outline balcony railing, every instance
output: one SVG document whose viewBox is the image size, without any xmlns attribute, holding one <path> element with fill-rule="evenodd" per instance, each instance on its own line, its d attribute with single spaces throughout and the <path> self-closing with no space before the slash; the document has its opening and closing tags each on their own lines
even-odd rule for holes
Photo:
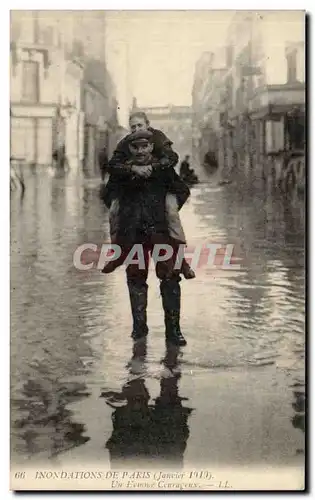
<svg viewBox="0 0 315 500">
<path fill-rule="evenodd" d="M 291 105 L 301 105 L 305 103 L 305 85 L 300 83 L 298 84 L 292 84 L 274 85 L 264 86 L 259 88 L 255 90 L 253 98 L 249 103 L 249 109 L 252 111 L 256 110 L 260 107 L 271 105 L 282 105 L 286 104 Z"/>
</svg>

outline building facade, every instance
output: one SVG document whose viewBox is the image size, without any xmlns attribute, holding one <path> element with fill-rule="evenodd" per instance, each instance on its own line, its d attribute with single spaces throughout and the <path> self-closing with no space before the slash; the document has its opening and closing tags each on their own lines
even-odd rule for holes
<svg viewBox="0 0 315 500">
<path fill-rule="evenodd" d="M 304 181 L 305 93 L 305 24 L 303 12 L 248 12 L 240 11 L 235 14 L 230 26 L 224 48 L 226 56 L 221 72 L 214 72 L 213 55 L 208 66 L 208 83 L 203 85 L 203 120 L 199 120 L 198 129 L 200 138 L 203 134 L 202 126 L 206 132 L 206 142 L 210 150 L 213 146 L 211 132 L 215 123 L 219 163 L 223 178 L 231 179 L 236 175 L 242 174 L 252 182 L 265 182 L 282 187 L 286 190 L 302 185 Z M 219 113 L 209 112 L 210 107 L 217 107 Z"/>
<path fill-rule="evenodd" d="M 116 107 L 115 92 L 110 76 L 106 73 L 104 36 L 105 20 L 101 13 L 76 11 L 11 11 L 11 38 L 10 43 L 11 69 L 11 89 L 10 104 L 11 126 L 11 157 L 23 160 L 27 163 L 42 166 L 52 165 L 55 151 L 64 148 L 70 168 L 77 170 L 85 166 L 88 171 L 95 172 L 97 168 L 97 163 L 95 151 L 101 142 L 101 134 L 110 133 L 115 126 Z M 93 137 L 88 127 L 92 119 L 97 131 Z"/>
<path fill-rule="evenodd" d="M 228 56 L 226 49 L 224 47 L 213 52 L 204 53 L 196 64 L 192 94 L 193 138 L 193 155 L 196 162 L 204 165 L 204 159 L 206 154 L 210 152 L 214 157 L 218 158 L 219 152 L 219 145 L 218 141 L 219 137 L 220 121 L 220 103 L 223 98 L 222 91 L 223 83 L 226 71 L 226 60 Z"/>
<path fill-rule="evenodd" d="M 265 182 L 269 185 L 281 187 L 286 191 L 303 187 L 305 175 L 304 145 L 305 97 L 305 27 L 304 14 L 296 12 L 267 12 L 262 14 L 258 12 L 238 12 L 230 27 L 227 42 L 232 52 L 232 64 L 228 67 L 225 77 L 225 88 L 232 88 L 229 97 L 223 104 L 222 112 L 221 141 L 225 146 L 224 162 L 224 175 L 232 176 L 241 172 L 252 182 Z M 281 31 L 277 28 L 281 18 Z"/>
</svg>

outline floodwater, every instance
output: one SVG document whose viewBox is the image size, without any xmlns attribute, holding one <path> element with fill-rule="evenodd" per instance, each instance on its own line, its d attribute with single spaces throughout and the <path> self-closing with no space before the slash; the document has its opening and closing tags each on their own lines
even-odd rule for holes
<svg viewBox="0 0 315 500">
<path fill-rule="evenodd" d="M 135 459 L 146 464 L 153 461 L 179 468 L 184 464 L 228 466 L 239 465 L 304 466 L 305 379 L 304 373 L 305 323 L 304 221 L 302 208 L 293 208 L 279 199 L 242 193 L 232 185 L 219 187 L 213 180 L 195 187 L 190 200 L 182 210 L 182 218 L 189 245 L 206 242 L 235 244 L 240 270 L 199 268 L 195 280 L 182 281 L 182 330 L 189 344 L 183 348 L 165 348 L 163 315 L 157 280 L 153 271 L 149 275 L 148 319 L 150 331 L 147 342 L 133 346 L 131 339 L 131 316 L 123 267 L 106 277 L 99 270 L 79 271 L 73 266 L 73 253 L 83 243 L 100 244 L 108 240 L 108 213 L 99 196 L 99 181 L 68 178 L 54 178 L 43 172 L 29 178 L 23 200 L 18 192 L 12 192 L 11 209 L 11 435 L 12 463 L 52 461 L 57 464 L 80 463 L 101 463 L 103 467 L 116 467 Z"/>
</svg>

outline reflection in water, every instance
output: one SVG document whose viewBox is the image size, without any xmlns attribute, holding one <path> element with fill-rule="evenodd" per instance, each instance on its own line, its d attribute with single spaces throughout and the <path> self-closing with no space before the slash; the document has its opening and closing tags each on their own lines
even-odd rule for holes
<svg viewBox="0 0 315 500">
<path fill-rule="evenodd" d="M 278 358 L 282 366 L 303 370 L 304 366 L 305 324 L 305 296 L 304 283 L 305 265 L 304 242 L 304 220 L 302 211 L 281 199 L 250 195 L 234 186 L 225 189 L 220 192 L 221 211 L 217 206 L 218 197 L 209 190 L 200 190 L 196 196 L 199 200 L 196 209 L 202 220 L 207 220 L 209 212 L 215 215 L 206 239 L 212 241 L 213 236 L 221 243 L 234 243 L 242 260 L 241 270 L 237 272 L 227 271 L 219 276 L 220 283 L 219 294 L 224 289 L 230 292 L 224 296 L 224 310 L 228 312 L 227 322 L 231 331 L 235 331 L 235 337 L 243 341 L 243 351 L 251 364 L 259 359 L 260 364 L 274 364 L 274 358 Z M 244 344 L 251 345 L 252 349 L 248 350 Z M 288 350 L 288 343 L 293 346 Z"/>
<path fill-rule="evenodd" d="M 305 435 L 305 385 L 296 382 L 293 387 L 293 394 L 294 400 L 292 404 L 292 407 L 294 411 L 294 414 L 291 419 L 293 427 L 301 430 Z M 304 454 L 304 449 L 299 448 L 296 451 L 297 454 Z"/>
<path fill-rule="evenodd" d="M 19 409 L 20 418 L 15 420 L 13 432 L 17 433 L 21 441 L 21 448 L 24 458 L 28 458 L 35 454 L 45 453 L 50 458 L 57 454 L 86 443 L 90 439 L 84 435 L 86 425 L 73 421 L 72 412 L 66 406 L 89 396 L 85 384 L 73 383 L 62 383 L 52 380 L 44 379 L 40 381 L 28 380 L 23 386 L 21 393 L 21 399 L 12 399 L 12 406 Z"/>
<path fill-rule="evenodd" d="M 305 431 L 305 395 L 303 392 L 299 391 L 294 391 L 293 393 L 295 400 L 295 401 L 292 405 L 293 409 L 295 410 L 295 414 L 293 418 L 292 419 L 293 427 L 301 429 L 304 433 Z"/>
<path fill-rule="evenodd" d="M 137 455 L 147 461 L 150 457 L 180 466 L 190 432 L 185 458 L 194 463 L 200 454 L 200 460 L 236 460 L 246 464 L 253 459 L 286 464 L 303 447 L 304 411 L 298 411 L 304 398 L 305 299 L 304 268 L 304 213 L 276 198 L 249 196 L 233 186 L 220 187 L 203 184 L 193 188 L 190 200 L 181 210 L 189 245 L 198 242 L 235 243 L 242 263 L 240 271 L 197 269 L 197 279 L 182 283 L 182 324 L 190 342 L 180 365 L 175 352 L 167 351 L 163 361 L 164 371 L 159 380 L 159 396 L 153 401 L 152 385 L 157 379 L 149 374 L 155 370 L 164 349 L 163 313 L 155 274 L 149 274 L 149 323 L 148 354 L 144 346 L 138 345 L 128 367 L 129 377 L 127 383 L 124 377 L 125 363 L 130 354 L 130 311 L 123 268 L 106 277 L 97 270 L 82 272 L 73 267 L 73 253 L 78 246 L 88 242 L 98 244 L 108 241 L 108 213 L 101 199 L 99 181 L 50 178 L 43 169 L 29 180 L 23 201 L 13 192 L 11 198 L 11 394 L 12 450 L 19 456 L 53 455 L 72 446 L 85 443 L 83 425 L 91 438 L 83 450 L 89 449 L 91 461 L 98 448 L 100 432 L 113 432 L 106 446 L 113 463 Z M 107 404 L 113 406 L 113 422 L 103 420 L 98 430 L 98 420 L 108 417 L 91 412 L 103 387 Z M 239 378 L 240 373 L 247 380 L 246 387 L 257 404 L 249 406 Z M 209 389 L 215 383 L 217 392 L 216 407 L 208 400 Z M 189 405 L 178 394 L 179 368 L 181 368 L 181 388 L 189 398 Z M 249 436 L 243 417 L 244 405 L 253 436 Z M 269 407 L 279 409 L 273 413 L 275 421 L 271 424 Z M 211 424 L 203 424 L 211 413 Z M 233 369 L 240 370 L 236 376 L 230 374 Z M 196 409 L 188 420 L 190 412 L 189 406 Z M 262 419 L 263 410 L 269 415 Z M 101 454 L 107 454 L 102 445 Z"/>
<path fill-rule="evenodd" d="M 130 374 L 133 378 L 124 385 L 120 393 L 111 391 L 103 392 L 102 396 L 106 399 L 106 403 L 114 409 L 112 417 L 113 429 L 111 437 L 105 445 L 110 454 L 110 459 L 112 468 L 120 467 L 128 463 L 138 466 L 152 460 L 159 466 L 181 468 L 183 464 L 183 459 L 189 434 L 188 419 L 192 409 L 182 403 L 187 399 L 179 396 L 178 387 L 180 372 L 178 361 L 179 347 L 167 346 L 163 365 L 168 373 L 160 378 L 160 393 L 154 404 L 150 403 L 150 396 L 145 384 L 145 371 L 146 341 L 134 344 L 132 360 L 129 365 Z"/>
</svg>

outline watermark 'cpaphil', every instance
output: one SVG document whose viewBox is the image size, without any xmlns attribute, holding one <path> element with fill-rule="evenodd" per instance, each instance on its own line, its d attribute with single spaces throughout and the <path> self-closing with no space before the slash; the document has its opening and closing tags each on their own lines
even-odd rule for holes
<svg viewBox="0 0 315 500">
<path fill-rule="evenodd" d="M 175 269 L 180 269 L 184 258 L 190 262 L 190 267 L 194 270 L 204 267 L 212 269 L 239 270 L 242 266 L 238 263 L 240 259 L 235 256 L 235 244 L 202 243 L 190 248 L 183 244 L 179 246 L 176 252 Z M 81 271 L 86 271 L 95 268 L 99 270 L 103 269 L 106 263 L 119 259 L 122 254 L 122 249 L 119 245 L 113 244 L 105 244 L 99 245 L 91 243 L 87 243 L 79 246 L 75 251 L 73 257 L 73 263 L 75 268 Z M 142 244 L 135 244 L 124 257 L 124 265 L 136 264 L 141 269 L 145 269 L 146 266 L 144 249 Z M 152 259 L 155 263 L 165 261 L 173 257 L 174 249 L 171 245 L 165 244 L 157 244 L 153 246 L 152 254 Z"/>
</svg>

